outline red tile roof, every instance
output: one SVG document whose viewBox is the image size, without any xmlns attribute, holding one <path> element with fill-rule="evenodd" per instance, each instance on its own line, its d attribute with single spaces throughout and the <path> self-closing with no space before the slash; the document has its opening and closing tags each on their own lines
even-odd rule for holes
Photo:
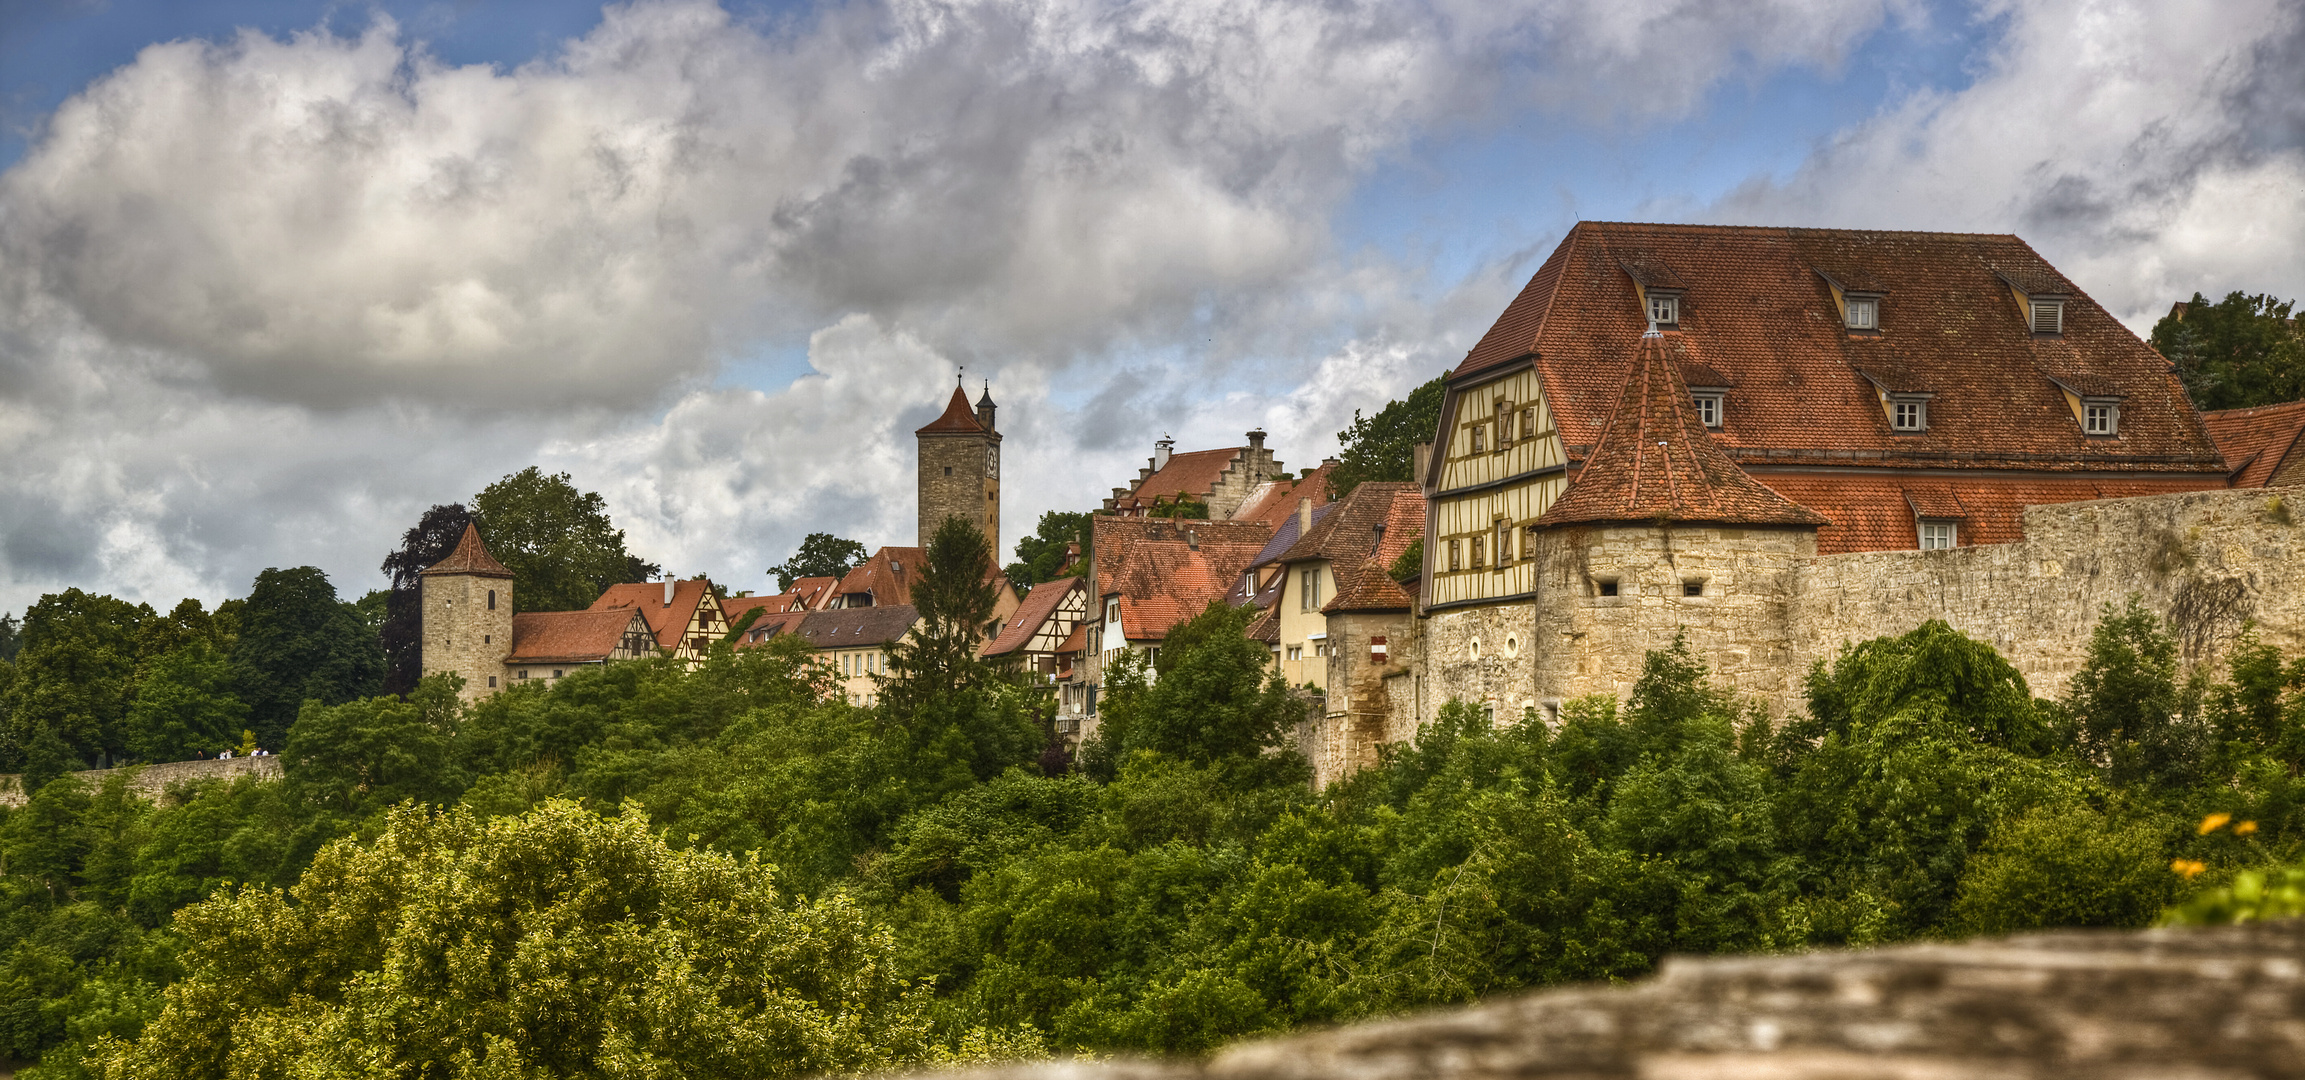
<svg viewBox="0 0 2305 1080">
<path fill-rule="evenodd" d="M 827 576 L 797 578 L 785 594 L 793 598 L 796 610 L 817 610 L 831 596 L 840 579 Z"/>
<path fill-rule="evenodd" d="M 884 646 L 902 639 L 918 621 L 918 611 L 910 605 L 888 605 L 867 608 L 841 609 L 807 613 L 796 629 L 789 631 L 819 650 Z"/>
<path fill-rule="evenodd" d="M 458 574 L 509 579 L 513 577 L 510 571 L 490 555 L 482 541 L 475 525 L 468 523 L 467 527 L 454 550 L 443 560 L 423 570 L 421 574 Z"/>
<path fill-rule="evenodd" d="M 748 612 L 756 608 L 762 609 L 762 616 L 787 610 L 792 598 L 789 594 L 773 594 L 763 596 L 731 597 L 721 602 L 723 614 L 732 627 Z"/>
<path fill-rule="evenodd" d="M 1140 481 L 1128 494 L 1117 502 L 1115 509 L 1127 509 L 1142 505 L 1149 506 L 1157 500 L 1172 501 L 1179 495 L 1189 495 L 1196 500 L 1206 501 L 1220 478 L 1243 452 L 1243 448 L 1222 449 L 1174 453 L 1160 469 Z"/>
<path fill-rule="evenodd" d="M 1760 472 L 1753 477 L 1780 494 L 1824 515 L 1829 523 L 1817 530 L 1819 554 L 1918 548 L 1916 514 L 1957 520 L 1959 544 L 2012 542 L 2023 538 L 2022 513 L 2025 506 L 2197 490 L 2201 485 L 2191 478 L 2098 479 L 2052 475 L 1990 477 L 1902 477 L 1891 472 L 1865 475 Z"/>
<path fill-rule="evenodd" d="M 871 593 L 875 606 L 909 604 L 911 586 L 925 562 L 925 548 L 884 546 L 864 562 L 849 571 L 834 588 L 834 595 L 843 597 L 861 593 Z"/>
<path fill-rule="evenodd" d="M 964 433 L 982 433 L 984 429 L 978 420 L 975 412 L 962 390 L 957 386 L 943 413 L 928 425 L 916 430 L 916 434 Z"/>
<path fill-rule="evenodd" d="M 1614 378 L 1621 388 L 1615 414 L 1599 432 L 1598 443 L 1559 499 L 1534 522 L 1538 527 L 1615 522 L 1698 523 L 1732 525 L 1822 525 L 1827 520 L 1756 481 L 1729 459 L 1702 424 L 1681 373 L 1683 334 L 1655 333 L 1639 336 L 1633 361 Z"/>
<path fill-rule="evenodd" d="M 981 649 L 980 655 L 987 657 L 1004 656 L 1023 648 L 1059 610 L 1067 594 L 1076 590 L 1085 590 L 1085 582 L 1080 577 L 1056 579 L 1036 585 L 1012 614 L 1002 623 L 999 633 Z"/>
<path fill-rule="evenodd" d="M 1342 567 L 1372 560 L 1389 567 L 1424 530 L 1425 501 L 1420 485 L 1408 482 L 1363 482 L 1315 523 L 1306 536 L 1298 539 L 1279 557 L 1282 563 L 1324 558 Z M 1377 526 L 1385 527 L 1380 542 Z"/>
<path fill-rule="evenodd" d="M 1336 574 L 1337 592 L 1334 598 L 1320 609 L 1325 613 L 1408 611 L 1414 607 L 1413 599 L 1375 560 L 1351 566 Z"/>
<path fill-rule="evenodd" d="M 591 663 L 605 661 L 621 645 L 629 629 L 647 633 L 645 620 L 636 628 L 633 621 L 639 613 L 629 608 L 600 610 L 524 613 L 513 616 L 511 651 L 505 664 L 562 663 Z"/>
<path fill-rule="evenodd" d="M 1684 289 L 1679 326 L 1687 340 L 1685 361 L 1713 371 L 1730 389 L 1718 441 L 1735 462 L 1943 469 L 2222 472 L 2224 461 L 2165 361 L 2015 236 L 1582 222 L 1578 223 L 1452 375 L 1453 383 L 1532 354 L 1572 461 L 1585 457 L 1619 398 L 1622 346 L 1647 328 L 1634 277 L 1677 280 Z M 2123 396 L 2119 438 L 2085 437 L 2054 379 Z M 2066 296 L 2063 334 L 2034 336 L 2011 292 L 2011 279 Z M 1851 333 L 1844 327 L 1827 278 L 1880 290 L 1880 333 Z M 1890 431 L 1875 385 L 1930 392 L 1928 430 L 1906 435 Z"/>
<path fill-rule="evenodd" d="M 752 647 L 778 636 L 794 631 L 811 613 L 800 609 L 763 615 L 744 631 L 741 640 L 736 643 L 737 648 Z"/>
<path fill-rule="evenodd" d="M 655 635 L 660 647 L 679 649 L 700 603 L 711 587 L 708 579 L 699 578 L 675 582 L 672 601 L 666 604 L 663 582 L 626 583 L 610 586 L 588 609 L 594 612 L 630 608 L 639 610 Z"/>
<path fill-rule="evenodd" d="M 1328 484 L 1330 476 L 1339 463 L 1336 459 L 1325 459 L 1320 465 L 1301 478 L 1278 477 L 1261 482 L 1230 518 L 1236 521 L 1259 521 L 1277 528 L 1295 512 L 1299 498 L 1310 498 L 1316 508 L 1331 502 Z"/>
<path fill-rule="evenodd" d="M 2305 401 L 2252 408 L 2212 411 L 2202 415 L 2233 476 L 2231 483 L 2237 487 L 2261 487 L 2270 482 L 2285 464 L 2300 456 L 2305 428 Z"/>
<path fill-rule="evenodd" d="M 1123 632 L 1130 642 L 1161 641 L 1171 627 L 1203 611 L 1212 600 L 1222 599 L 1268 540 L 1271 529 L 1254 522 L 1224 522 L 1097 515 L 1093 520 L 1094 583 L 1100 597 L 1119 596 Z"/>
</svg>

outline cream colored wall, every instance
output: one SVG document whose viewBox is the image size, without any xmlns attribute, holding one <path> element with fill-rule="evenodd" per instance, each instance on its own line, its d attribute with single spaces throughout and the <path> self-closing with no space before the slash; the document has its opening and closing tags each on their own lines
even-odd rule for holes
<svg viewBox="0 0 2305 1080">
<path fill-rule="evenodd" d="M 1319 575 L 1320 600 L 1324 603 L 1335 595 L 1331 565 L 1323 559 L 1287 564 L 1287 578 L 1276 602 L 1280 643 L 1280 669 L 1283 679 L 1292 686 L 1311 686 L 1326 689 L 1328 668 L 1325 656 L 1315 654 L 1315 645 L 1325 648 L 1328 631 L 1328 619 L 1317 610 L 1303 611 L 1303 575 L 1309 571 Z M 1298 659 L 1288 659 L 1291 649 L 1298 650 Z"/>
<path fill-rule="evenodd" d="M 1432 524 L 1426 538 L 1427 576 L 1423 599 L 1426 607 L 1525 594 L 1534 588 L 1535 576 L 1527 558 L 1525 526 L 1547 510 L 1565 487 L 1565 472 L 1554 471 L 1477 493 L 1453 495 L 1449 492 L 1561 467 L 1566 458 L 1537 374 L 1532 368 L 1461 392 L 1452 391 L 1454 403 L 1439 484 L 1431 499 Z M 1510 402 L 1516 437 L 1503 450 L 1498 449 L 1496 408 L 1500 401 Z M 1496 520 L 1507 521 L 1511 560 L 1500 566 L 1494 549 Z M 1524 436 L 1518 429 L 1521 410 L 1534 404 L 1536 433 Z M 1470 566 L 1471 540 L 1482 537 L 1485 549 L 1481 567 Z M 1451 541 L 1459 550 L 1458 570 L 1448 570 Z M 1472 450 L 1474 429 L 1482 431 L 1483 451 Z"/>
</svg>

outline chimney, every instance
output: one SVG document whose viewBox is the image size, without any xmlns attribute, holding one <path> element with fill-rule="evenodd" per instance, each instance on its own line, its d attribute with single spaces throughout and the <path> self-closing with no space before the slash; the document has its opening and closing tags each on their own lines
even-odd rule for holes
<svg viewBox="0 0 2305 1080">
<path fill-rule="evenodd" d="M 674 600 L 676 581 L 667 574 L 663 580 L 663 606 L 669 607 Z"/>
<path fill-rule="evenodd" d="M 1428 441 L 1415 444 L 1412 451 L 1414 476 L 1411 478 L 1421 485 L 1424 483 L 1433 450 L 1433 443 Z"/>
<path fill-rule="evenodd" d="M 1263 450 L 1266 432 L 1259 427 L 1246 433 L 1249 448 L 1253 450 Z"/>
<path fill-rule="evenodd" d="M 1199 551 L 1197 533 L 1194 529 L 1186 529 L 1184 532 L 1189 550 Z"/>
<path fill-rule="evenodd" d="M 1298 529 L 1297 536 L 1300 540 L 1309 534 L 1312 524 L 1312 501 L 1309 497 L 1299 498 L 1296 515 Z"/>
<path fill-rule="evenodd" d="M 1154 453 L 1152 460 L 1153 471 L 1157 473 L 1168 463 L 1172 455 L 1174 440 L 1165 435 L 1160 440 L 1156 441 Z"/>
</svg>

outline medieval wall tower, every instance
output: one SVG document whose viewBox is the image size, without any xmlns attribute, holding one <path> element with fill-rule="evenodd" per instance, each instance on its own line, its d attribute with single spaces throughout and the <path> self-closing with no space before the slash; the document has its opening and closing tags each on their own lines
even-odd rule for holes
<svg viewBox="0 0 2305 1080">
<path fill-rule="evenodd" d="M 450 671 L 465 678 L 462 697 L 471 702 L 494 691 L 505 672 L 504 660 L 511 653 L 513 629 L 513 574 L 489 554 L 475 527 L 469 524 L 458 545 L 447 558 L 420 573 L 421 621 L 421 671 L 426 675 Z"/>
<path fill-rule="evenodd" d="M 987 389 L 972 410 L 962 388 L 956 387 L 943 414 L 916 432 L 918 448 L 918 545 L 924 549 L 947 517 L 958 517 L 977 526 L 997 551 L 1000 540 L 1000 436 L 995 427 L 995 407 Z"/>
</svg>

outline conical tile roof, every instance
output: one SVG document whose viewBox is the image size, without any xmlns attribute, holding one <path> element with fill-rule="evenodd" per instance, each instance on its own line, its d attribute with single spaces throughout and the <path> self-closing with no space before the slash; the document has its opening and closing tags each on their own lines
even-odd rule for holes
<svg viewBox="0 0 2305 1080">
<path fill-rule="evenodd" d="M 962 389 L 956 386 L 946 409 L 938 418 L 922 428 L 916 430 L 916 434 L 983 432 L 983 428 Z"/>
<path fill-rule="evenodd" d="M 422 574 L 459 574 L 510 579 L 513 574 L 489 554 L 474 525 L 469 523 L 456 548 L 445 559 L 424 570 Z"/>
<path fill-rule="evenodd" d="M 1741 470 L 1703 427 L 1682 374 L 1682 362 L 1693 362 L 1679 333 L 1651 333 L 1643 335 L 1623 382 L 1620 399 L 1587 460 L 1560 499 L 1535 521 L 1537 526 L 1637 522 L 1698 524 L 1819 526 L 1830 523 L 1824 517 L 1779 495 Z"/>
</svg>

